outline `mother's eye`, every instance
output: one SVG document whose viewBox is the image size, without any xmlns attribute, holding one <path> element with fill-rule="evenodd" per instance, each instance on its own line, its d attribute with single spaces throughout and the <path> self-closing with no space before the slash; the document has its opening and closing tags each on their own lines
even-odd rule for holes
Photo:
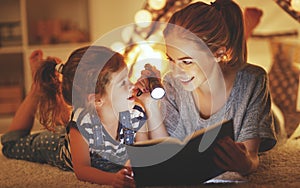
<svg viewBox="0 0 300 188">
<path fill-rule="evenodd" d="M 190 64 L 194 62 L 191 60 L 183 60 L 182 62 L 185 64 Z"/>
<path fill-rule="evenodd" d="M 175 63 L 175 61 L 173 59 L 169 58 L 166 59 L 171 63 Z"/>
</svg>

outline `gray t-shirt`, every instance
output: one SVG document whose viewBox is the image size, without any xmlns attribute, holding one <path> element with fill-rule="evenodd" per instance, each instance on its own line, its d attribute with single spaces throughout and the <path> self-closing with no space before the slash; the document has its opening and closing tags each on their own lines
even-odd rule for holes
<svg viewBox="0 0 300 188">
<path fill-rule="evenodd" d="M 187 136 L 195 131 L 215 124 L 225 120 L 233 119 L 234 125 L 234 140 L 240 142 L 253 138 L 261 138 L 261 142 L 259 150 L 260 152 L 269 150 L 276 144 L 276 140 L 273 121 L 273 115 L 271 111 L 271 99 L 270 95 L 267 75 L 264 69 L 260 67 L 251 64 L 247 64 L 244 68 L 239 71 L 236 76 L 233 88 L 227 101 L 222 108 L 208 119 L 204 119 L 201 117 L 193 99 L 192 92 L 184 90 L 179 81 L 170 74 L 167 74 L 164 79 L 164 86 L 166 91 L 166 95 L 162 100 L 162 111 L 164 118 L 164 123 L 170 136 L 178 138 L 182 140 Z"/>
</svg>

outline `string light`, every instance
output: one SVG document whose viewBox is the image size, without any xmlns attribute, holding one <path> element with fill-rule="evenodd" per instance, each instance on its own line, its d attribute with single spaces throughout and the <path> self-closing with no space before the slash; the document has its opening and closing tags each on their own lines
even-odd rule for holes
<svg viewBox="0 0 300 188">
<path fill-rule="evenodd" d="M 142 9 L 144 10 L 139 10 L 135 15 L 135 21 L 136 25 L 138 25 L 140 27 L 145 28 L 149 26 L 150 26 L 152 20 L 152 16 L 150 12 L 148 10 Z"/>
<path fill-rule="evenodd" d="M 165 27 L 168 20 L 175 11 L 182 8 L 193 0 L 147 0 L 143 8 L 136 13 L 134 18 L 135 24 L 133 30 L 128 28 L 124 29 L 122 33 L 122 38 L 125 43 L 130 43 L 131 44 L 128 48 L 127 46 L 124 55 L 127 63 L 132 69 L 132 74 L 130 78 L 131 82 L 136 82 L 140 76 L 140 72 L 144 69 L 144 65 L 147 63 L 151 64 L 161 71 L 162 75 L 168 70 L 168 63 L 165 63 L 166 59 L 165 52 L 165 47 L 163 38 L 162 31 Z"/>
<path fill-rule="evenodd" d="M 292 8 L 296 11 L 300 11 L 300 0 L 291 0 L 291 4 Z"/>
<path fill-rule="evenodd" d="M 155 10 L 159 10 L 165 7 L 166 4 L 166 0 L 148 0 L 148 3 L 151 8 Z"/>
</svg>

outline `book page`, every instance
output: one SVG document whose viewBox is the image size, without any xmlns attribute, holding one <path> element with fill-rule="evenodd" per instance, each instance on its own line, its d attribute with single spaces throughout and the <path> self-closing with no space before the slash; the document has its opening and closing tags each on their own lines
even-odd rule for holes
<svg viewBox="0 0 300 188">
<path fill-rule="evenodd" d="M 204 134 L 206 132 L 211 131 L 218 128 L 221 132 L 221 126 L 226 126 L 226 124 L 233 124 L 232 120 L 225 120 L 223 121 L 218 123 L 210 126 L 209 127 L 198 130 L 193 133 L 189 135 L 184 139 L 183 143 L 187 143 L 188 142 L 192 139 L 196 139 L 195 138 L 200 136 Z M 232 129 L 230 128 L 232 127 L 228 126 L 227 126 L 229 130 L 229 128 Z M 226 134 L 225 132 L 224 134 Z"/>
<path fill-rule="evenodd" d="M 134 142 L 134 146 L 148 146 L 155 145 L 161 143 L 172 143 L 176 144 L 183 145 L 187 144 L 189 141 L 198 137 L 201 137 L 206 132 L 212 131 L 213 130 L 217 128 L 219 128 L 221 132 L 221 126 L 227 124 L 232 124 L 231 120 L 225 120 L 221 122 L 203 129 L 198 130 L 193 133 L 189 135 L 182 141 L 177 138 L 173 137 L 166 137 L 154 139 L 143 141 L 139 141 L 135 143 Z M 229 125 L 228 128 L 230 128 Z M 224 134 L 226 134 L 225 132 Z"/>
</svg>

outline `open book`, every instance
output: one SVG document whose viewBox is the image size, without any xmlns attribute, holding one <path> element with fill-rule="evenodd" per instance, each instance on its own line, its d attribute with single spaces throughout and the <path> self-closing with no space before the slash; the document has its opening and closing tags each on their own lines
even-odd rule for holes
<svg viewBox="0 0 300 188">
<path fill-rule="evenodd" d="M 198 185 L 210 179 L 219 175 L 225 171 L 217 167 L 213 161 L 215 155 L 213 148 L 219 139 L 228 136 L 234 139 L 233 132 L 233 120 L 228 120 L 201 130 L 196 131 L 192 134 L 187 136 L 183 141 L 172 137 L 150 140 L 136 143 L 132 146 L 127 146 L 129 157 L 134 174 L 134 178 L 136 182 L 137 186 L 150 186 L 173 185 Z"/>
</svg>

